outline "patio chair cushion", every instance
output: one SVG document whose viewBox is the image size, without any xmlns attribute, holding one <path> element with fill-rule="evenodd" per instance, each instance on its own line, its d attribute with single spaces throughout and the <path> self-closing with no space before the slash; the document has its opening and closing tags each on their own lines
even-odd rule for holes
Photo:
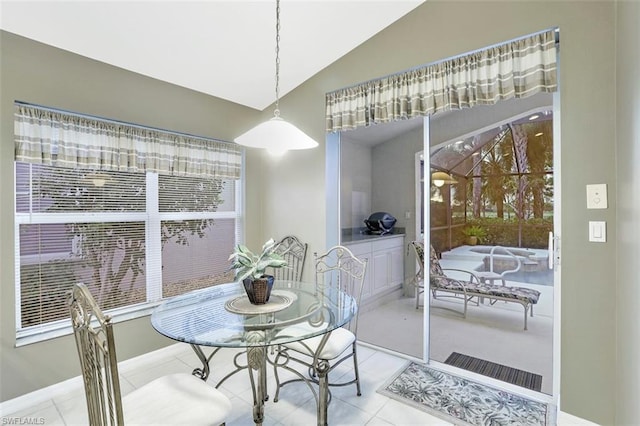
<svg viewBox="0 0 640 426">
<path fill-rule="evenodd" d="M 430 283 L 432 288 L 453 291 L 458 291 L 462 292 L 466 290 L 469 293 L 476 294 L 488 297 L 495 296 L 527 302 L 533 304 L 537 304 L 540 295 L 539 291 L 527 288 L 496 285 L 488 283 L 480 283 L 457 280 L 446 276 L 440 264 L 435 249 L 431 245 L 430 256 Z"/>
<path fill-rule="evenodd" d="M 540 296 L 540 292 L 532 289 L 520 287 L 513 287 L 497 285 L 491 285 L 491 289 L 490 291 L 491 295 L 527 301 L 532 304 L 537 304 L 538 300 Z"/>
<path fill-rule="evenodd" d="M 431 288 L 453 291 L 457 291 L 470 293 L 488 297 L 495 296 L 512 299 L 526 301 L 532 304 L 537 304 L 540 295 L 539 291 L 527 288 L 497 285 L 486 283 L 477 283 L 457 280 L 444 275 L 440 276 L 436 276 L 432 275 L 430 278 Z"/>
<path fill-rule="evenodd" d="M 344 328 L 338 328 L 333 330 L 330 337 L 323 348 L 318 357 L 322 359 L 332 360 L 338 357 L 348 349 L 356 340 L 356 336 L 350 331 Z M 296 341 L 284 344 L 287 348 L 292 349 L 300 353 L 312 355 L 316 352 L 320 345 L 323 336 L 321 335 L 300 341 Z M 286 329 L 285 334 L 295 335 L 300 332 L 300 326 L 296 331 L 293 326 Z M 317 330 L 317 327 L 308 326 L 315 330 Z"/>
<path fill-rule="evenodd" d="M 433 246 L 431 246 L 430 257 L 430 285 L 434 299 L 438 290 L 464 296 L 464 310 L 463 315 L 466 319 L 467 303 L 475 296 L 478 300 L 478 304 L 485 298 L 489 299 L 491 306 L 498 300 L 517 303 L 521 304 L 524 309 L 524 329 L 527 330 L 527 313 L 529 312 L 533 316 L 533 305 L 537 303 L 541 293 L 536 290 L 520 287 L 514 287 L 503 285 L 496 285 L 482 280 L 472 272 L 470 280 L 477 280 L 474 282 L 455 279 L 445 275 L 444 271 L 440 265 L 438 257 Z"/>
<path fill-rule="evenodd" d="M 430 275 L 433 276 L 443 276 L 445 275 L 441 266 L 440 265 L 438 257 L 436 252 L 433 246 L 431 246 L 430 251 Z"/>
</svg>

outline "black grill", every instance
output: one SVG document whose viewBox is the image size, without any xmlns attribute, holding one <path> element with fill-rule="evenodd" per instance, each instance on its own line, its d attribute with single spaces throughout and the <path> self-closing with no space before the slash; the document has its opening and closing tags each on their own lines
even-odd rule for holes
<svg viewBox="0 0 640 426">
<path fill-rule="evenodd" d="M 365 223 L 370 233 L 383 235 L 388 233 L 392 231 L 397 219 L 388 213 L 384 212 L 375 212 L 369 216 L 369 218 L 364 220 L 364 224 Z"/>
</svg>

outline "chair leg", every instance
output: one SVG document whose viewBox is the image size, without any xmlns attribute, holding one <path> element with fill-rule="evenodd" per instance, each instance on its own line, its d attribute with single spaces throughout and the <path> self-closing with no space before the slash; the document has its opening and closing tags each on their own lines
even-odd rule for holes
<svg viewBox="0 0 640 426">
<path fill-rule="evenodd" d="M 464 297 L 464 305 L 463 318 L 467 319 L 466 318 L 467 310 L 468 299 L 465 294 Z"/>
<path fill-rule="evenodd" d="M 276 389 L 275 394 L 273 400 L 273 402 L 278 402 L 279 393 L 281 386 L 278 371 L 278 362 L 280 357 L 280 353 L 279 348 L 275 350 L 278 352 L 275 357 L 273 362 L 274 370 L 274 378 L 276 383 L 275 387 Z"/>
<path fill-rule="evenodd" d="M 361 396 L 361 389 L 359 377 L 359 373 L 357 357 L 357 351 L 356 342 L 354 342 L 353 345 L 353 357 L 354 365 L 355 379 L 357 391 L 357 396 Z"/>
</svg>

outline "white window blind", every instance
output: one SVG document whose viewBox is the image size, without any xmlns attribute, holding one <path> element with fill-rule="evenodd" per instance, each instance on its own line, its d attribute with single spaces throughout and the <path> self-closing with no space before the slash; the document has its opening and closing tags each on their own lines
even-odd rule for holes
<svg viewBox="0 0 640 426">
<path fill-rule="evenodd" d="M 239 180 L 228 177 L 159 174 L 154 172 L 109 171 L 62 167 L 15 161 L 16 202 L 16 324 L 18 340 L 39 340 L 53 330 L 68 329 L 67 293 L 75 282 L 83 282 L 89 287 L 101 307 L 117 319 L 120 314 L 129 318 L 144 314 L 161 299 L 196 289 L 233 281 L 233 273 L 228 271 L 228 257 L 240 236 Z"/>
<path fill-rule="evenodd" d="M 40 330 L 48 324 L 68 318 L 67 294 L 74 282 L 83 282 L 88 285 L 102 309 L 129 308 L 196 289 L 233 281 L 233 273 L 228 271 L 228 258 L 239 235 L 236 207 L 236 181 L 133 173 L 105 172 L 98 174 L 89 171 L 16 163 L 16 202 L 18 282 L 18 335 L 31 329 Z"/>
<path fill-rule="evenodd" d="M 230 282 L 234 279 L 233 272 L 229 270 L 228 258 L 236 244 L 237 224 L 236 216 L 235 181 L 215 179 L 200 179 L 188 177 L 175 177 L 159 175 L 159 211 L 162 252 L 162 297 L 168 297 L 215 284 Z"/>
</svg>

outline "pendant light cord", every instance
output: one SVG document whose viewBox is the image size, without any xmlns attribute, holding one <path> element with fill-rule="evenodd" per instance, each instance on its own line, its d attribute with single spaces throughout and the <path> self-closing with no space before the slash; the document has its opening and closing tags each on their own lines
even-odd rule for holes
<svg viewBox="0 0 640 426">
<path fill-rule="evenodd" d="M 277 155 L 281 155 L 288 150 L 294 150 L 314 148 L 318 146 L 318 143 L 294 125 L 286 121 L 280 117 L 279 103 L 280 91 L 279 81 L 280 79 L 280 31 L 281 27 L 280 16 L 280 0 L 276 0 L 276 25 L 275 68 L 275 107 L 274 116 L 249 130 L 236 138 L 235 142 L 241 145 L 258 148 L 264 148 L 272 154 Z"/>
<path fill-rule="evenodd" d="M 276 70 L 275 81 L 275 92 L 276 98 L 274 115 L 278 118 L 280 114 L 279 107 L 279 83 L 280 61 L 279 53 L 280 47 L 279 48 L 280 38 L 280 0 L 276 0 L 276 55 L 275 66 Z"/>
</svg>

